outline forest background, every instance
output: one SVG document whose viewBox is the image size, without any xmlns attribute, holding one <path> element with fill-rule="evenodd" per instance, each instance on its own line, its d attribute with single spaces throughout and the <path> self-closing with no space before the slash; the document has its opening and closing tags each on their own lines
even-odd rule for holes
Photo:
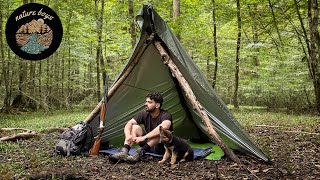
<svg viewBox="0 0 320 180">
<path fill-rule="evenodd" d="M 303 1 L 299 0 L 212 0 L 208 1 L 196 0 L 167 0 L 163 1 L 151 0 L 152 4 L 161 17 L 166 20 L 189 54 L 226 104 L 231 104 L 235 107 L 242 106 L 261 106 L 273 109 L 284 109 L 290 112 L 320 112 L 320 48 L 320 37 L 318 29 L 318 2 L 314 0 Z M 134 18 L 146 0 L 69 0 L 65 1 L 57 0 L 0 0 L 0 106 L 2 112 L 12 112 L 24 110 L 74 109 L 80 107 L 94 107 L 102 96 L 104 75 L 109 74 L 109 84 L 111 85 L 128 60 L 139 37 L 139 30 Z M 21 59 L 10 50 L 5 37 L 5 27 L 7 19 L 14 10 L 22 5 L 31 2 L 39 3 L 49 6 L 58 14 L 62 22 L 64 32 L 62 42 L 56 52 L 45 60 L 37 61 L 29 61 Z"/>
</svg>

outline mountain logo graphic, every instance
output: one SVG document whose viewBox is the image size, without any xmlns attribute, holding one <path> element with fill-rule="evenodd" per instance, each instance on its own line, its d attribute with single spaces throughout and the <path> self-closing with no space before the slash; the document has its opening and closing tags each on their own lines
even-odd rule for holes
<svg viewBox="0 0 320 180">
<path fill-rule="evenodd" d="M 44 5 L 35 3 L 31 3 L 22 6 L 15 10 L 10 16 L 7 22 L 6 27 L 6 37 L 8 44 L 14 53 L 20 57 L 27 60 L 39 60 L 44 59 L 52 55 L 58 48 L 61 42 L 63 33 L 62 25 L 60 20 L 56 13 L 51 9 Z"/>
</svg>

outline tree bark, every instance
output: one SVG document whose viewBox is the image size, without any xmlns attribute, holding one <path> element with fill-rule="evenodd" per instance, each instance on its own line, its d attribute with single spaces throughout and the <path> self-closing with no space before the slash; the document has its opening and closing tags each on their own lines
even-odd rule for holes
<svg viewBox="0 0 320 180">
<path fill-rule="evenodd" d="M 99 101 L 101 98 L 101 93 L 100 76 L 100 60 L 102 56 L 102 52 L 101 39 L 101 33 L 99 32 L 102 32 L 101 25 L 102 24 L 101 19 L 99 16 L 98 8 L 99 4 L 99 0 L 95 0 L 95 7 L 96 21 L 97 39 L 98 43 L 96 55 L 96 72 L 97 76 L 96 78 L 97 82 L 96 93 L 97 97 L 97 101 Z"/>
<path fill-rule="evenodd" d="M 236 51 L 236 55 L 235 72 L 235 86 L 234 93 L 233 104 L 235 108 L 239 108 L 238 100 L 238 96 L 239 78 L 239 71 L 240 55 L 241 37 L 241 21 L 240 4 L 240 0 L 237 0 L 237 15 L 238 33 L 237 44 Z"/>
<path fill-rule="evenodd" d="M 274 26 L 276 29 L 278 35 L 279 41 L 280 43 L 278 44 L 282 44 L 281 36 L 280 33 L 277 23 L 277 19 L 276 19 L 274 11 L 273 6 L 270 0 L 268 0 L 269 6 L 271 10 L 272 14 L 272 15 Z"/>
<path fill-rule="evenodd" d="M 101 29 L 97 32 L 99 32 L 98 37 L 98 43 L 99 41 L 98 45 L 100 50 L 99 53 L 99 58 L 101 66 L 102 75 L 103 81 L 103 85 L 106 84 L 105 81 L 107 72 L 106 69 L 103 55 L 102 50 L 102 36 L 103 26 L 104 12 L 105 0 L 101 0 L 101 4 L 100 21 L 100 25 L 99 29 Z"/>
<path fill-rule="evenodd" d="M 3 8 L 1 3 L 0 6 L 0 47 L 1 55 L 2 73 L 2 77 L 0 80 L 2 83 L 2 78 L 5 86 L 5 94 L 3 102 L 3 106 L 1 109 L 1 111 L 6 112 L 8 112 L 10 107 L 10 98 L 9 79 L 9 61 L 6 62 L 4 52 L 5 51 L 3 41 Z M 0 84 L 2 84 L 1 82 Z"/>
<path fill-rule="evenodd" d="M 135 47 L 136 41 L 135 23 L 134 16 L 134 7 L 133 0 L 128 0 L 128 10 L 129 14 L 130 28 L 129 30 L 131 35 L 131 43 L 132 49 Z"/>
<path fill-rule="evenodd" d="M 311 70 L 310 70 L 312 77 L 314 87 L 314 91 L 316 100 L 316 105 L 315 105 L 318 112 L 320 113 L 320 71 L 318 65 L 320 57 L 320 36 L 318 28 L 319 22 L 319 16 L 318 1 L 316 0 L 308 0 L 308 19 L 310 30 L 310 66 Z"/>
<path fill-rule="evenodd" d="M 235 162 L 241 164 L 240 160 L 239 159 L 228 146 L 226 146 L 217 133 L 214 129 L 212 124 L 204 109 L 194 94 L 190 86 L 178 68 L 174 63 L 166 51 L 161 45 L 160 42 L 156 41 L 154 43 L 160 54 L 162 58 L 164 64 L 167 65 L 174 76 L 178 81 L 186 96 L 193 106 L 193 107 L 198 113 L 207 129 L 208 132 L 213 139 L 216 144 L 221 147 L 221 148 L 230 159 Z"/>
<path fill-rule="evenodd" d="M 320 114 L 320 71 L 318 65 L 320 57 L 320 51 L 320 41 L 318 27 L 318 14 L 319 16 L 318 8 L 318 4 L 317 0 L 308 0 L 308 21 L 310 29 L 310 40 L 308 37 L 307 31 L 303 22 L 299 9 L 299 5 L 297 1 L 296 0 L 294 1 L 295 5 L 295 6 L 303 33 L 304 38 L 307 49 L 307 54 L 306 58 L 310 76 L 311 77 L 314 88 L 315 100 L 316 104 L 315 105 L 316 109 Z"/>
<path fill-rule="evenodd" d="M 180 13 L 180 0 L 173 0 L 173 19 L 177 30 L 176 32 L 176 36 L 179 41 L 181 40 L 180 31 L 180 22 L 179 24 L 180 20 L 179 21 Z"/>
<path fill-rule="evenodd" d="M 218 56 L 217 39 L 217 30 L 216 13 L 216 9 L 215 0 L 212 0 L 213 7 L 212 10 L 212 17 L 214 29 L 213 33 L 214 47 L 214 59 L 215 65 L 213 75 L 212 87 L 215 88 L 216 83 L 217 79 L 218 65 Z"/>
</svg>

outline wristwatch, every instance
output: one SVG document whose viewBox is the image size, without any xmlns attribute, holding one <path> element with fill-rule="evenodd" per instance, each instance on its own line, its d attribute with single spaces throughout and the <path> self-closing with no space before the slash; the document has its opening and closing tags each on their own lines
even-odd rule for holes
<svg viewBox="0 0 320 180">
<path fill-rule="evenodd" d="M 148 141 L 149 139 L 146 134 L 144 137 L 144 141 Z"/>
</svg>

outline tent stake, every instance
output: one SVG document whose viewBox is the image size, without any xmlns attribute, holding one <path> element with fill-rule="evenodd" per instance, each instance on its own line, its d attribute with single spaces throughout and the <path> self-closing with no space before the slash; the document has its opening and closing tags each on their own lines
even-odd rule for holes
<svg viewBox="0 0 320 180">
<path fill-rule="evenodd" d="M 174 63 L 171 58 L 166 51 L 162 46 L 159 41 L 155 41 L 154 43 L 160 54 L 163 61 L 165 65 L 167 65 L 178 81 L 180 85 L 186 94 L 186 96 L 191 103 L 192 103 L 193 107 L 198 113 L 200 116 L 210 135 L 214 140 L 217 145 L 221 147 L 221 148 L 230 159 L 240 165 L 241 164 L 240 160 L 233 152 L 229 147 L 224 144 L 220 137 L 214 129 L 211 123 L 209 118 L 204 110 L 204 109 L 194 94 L 190 86 L 178 68 Z"/>
<path fill-rule="evenodd" d="M 121 76 L 113 85 L 110 89 L 108 93 L 108 97 L 106 98 L 110 99 L 116 91 L 125 80 L 132 71 L 134 67 L 138 62 L 143 54 L 147 48 L 152 42 L 154 38 L 154 33 L 152 33 L 145 41 L 141 48 L 137 54 L 133 61 L 128 67 L 122 74 Z M 102 100 L 101 100 L 92 112 L 88 115 L 84 121 L 85 122 L 90 123 L 97 114 L 99 113 L 102 102 Z"/>
</svg>

